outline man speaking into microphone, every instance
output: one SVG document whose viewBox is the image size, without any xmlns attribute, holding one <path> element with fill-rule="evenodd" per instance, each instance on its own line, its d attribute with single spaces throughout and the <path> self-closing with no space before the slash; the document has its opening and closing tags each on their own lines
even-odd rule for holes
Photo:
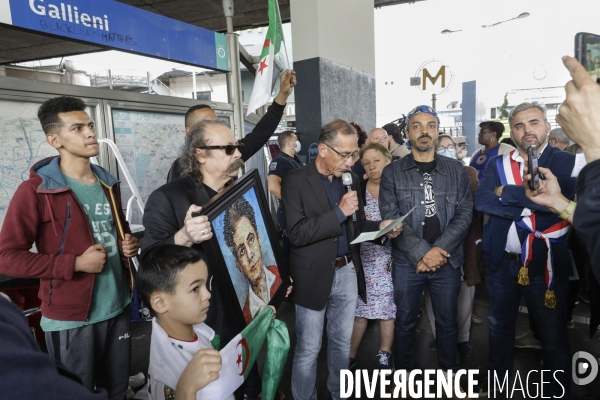
<svg viewBox="0 0 600 400">
<path fill-rule="evenodd" d="M 292 374 L 292 393 L 295 400 L 317 400 L 316 385 L 317 363 L 325 317 L 328 321 L 328 361 L 329 373 L 327 383 L 331 399 L 339 400 L 340 396 L 340 369 L 348 369 L 350 342 L 358 294 L 366 303 L 365 283 L 358 245 L 349 244 L 362 232 L 378 231 L 393 221 L 366 221 L 358 177 L 350 171 L 358 156 L 358 136 L 354 128 L 344 120 L 334 120 L 323 127 L 320 132 L 317 158 L 305 166 L 288 172 L 282 182 L 282 199 L 288 234 L 291 244 L 289 266 L 294 288 L 290 296 L 296 307 L 296 329 L 297 339 Z M 397 237 L 401 230 L 401 225 L 388 233 L 389 238 Z M 344 173 L 350 174 L 350 179 L 340 179 Z"/>
</svg>

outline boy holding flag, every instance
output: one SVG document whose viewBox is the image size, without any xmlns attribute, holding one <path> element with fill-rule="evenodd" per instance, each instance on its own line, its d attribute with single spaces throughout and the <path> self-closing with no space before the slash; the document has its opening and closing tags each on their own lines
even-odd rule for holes
<svg viewBox="0 0 600 400">
<path fill-rule="evenodd" d="M 272 319 L 274 312 L 270 306 L 261 311 L 258 316 L 219 353 L 220 336 L 204 323 L 209 309 L 211 296 L 206 286 L 208 275 L 207 267 L 200 250 L 176 245 L 156 245 L 146 252 L 139 270 L 137 283 L 139 292 L 154 317 L 151 340 L 148 393 L 151 400 L 173 400 L 178 389 L 186 380 L 197 379 L 199 368 L 202 372 L 202 379 L 197 381 L 194 392 L 188 391 L 180 398 L 210 400 L 234 400 L 233 392 L 244 382 L 266 338 L 267 350 L 263 375 L 263 396 L 270 399 L 275 396 L 289 347 L 289 338 L 286 326 L 283 322 Z"/>
</svg>

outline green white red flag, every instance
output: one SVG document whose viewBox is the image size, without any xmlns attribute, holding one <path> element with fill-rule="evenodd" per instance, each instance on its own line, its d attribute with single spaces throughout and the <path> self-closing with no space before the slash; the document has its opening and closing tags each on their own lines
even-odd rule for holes
<svg viewBox="0 0 600 400">
<path fill-rule="evenodd" d="M 282 41 L 282 31 L 277 0 L 268 0 L 269 27 L 266 36 L 262 51 L 260 57 L 260 62 L 258 66 L 252 93 L 248 106 L 247 114 L 251 113 L 268 102 L 271 98 L 272 91 L 273 75 L 275 69 L 276 71 L 275 60 L 276 56 L 280 53 Z"/>
<path fill-rule="evenodd" d="M 228 343 L 220 352 L 222 359 L 222 366 L 219 379 L 211 383 L 197 393 L 197 399 L 221 400 L 232 394 L 246 379 L 265 341 L 267 345 L 262 377 L 262 398 L 267 399 L 275 398 L 290 346 L 288 330 L 284 322 L 273 318 L 274 310 L 270 307 L 265 307 L 246 327 L 243 331 Z"/>
</svg>

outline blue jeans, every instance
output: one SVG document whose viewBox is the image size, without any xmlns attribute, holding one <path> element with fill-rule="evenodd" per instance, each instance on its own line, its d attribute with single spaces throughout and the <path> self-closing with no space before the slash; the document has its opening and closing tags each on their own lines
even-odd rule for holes
<svg viewBox="0 0 600 400">
<path fill-rule="evenodd" d="M 417 274 L 413 265 L 398 264 L 394 263 L 392 273 L 394 288 L 394 300 L 397 307 L 394 336 L 394 365 L 396 369 L 413 370 L 413 359 L 415 343 L 415 332 L 424 286 L 428 284 L 432 302 L 435 319 L 438 362 L 441 369 L 446 370 L 450 369 L 454 371 L 458 370 L 458 360 L 457 341 L 458 337 L 457 314 L 457 304 L 461 281 L 461 273 L 460 268 L 454 269 L 450 264 L 446 264 L 436 271 Z"/>
<path fill-rule="evenodd" d="M 327 305 L 319 312 L 296 305 L 296 330 L 297 338 L 292 373 L 292 392 L 294 400 L 317 400 L 316 380 L 317 366 L 317 358 L 321 348 L 323 327 L 327 316 L 327 335 L 328 339 L 327 352 L 328 377 L 327 386 L 334 399 L 340 399 L 340 370 L 348 369 L 349 363 L 350 341 L 352 333 L 358 292 L 356 271 L 353 262 L 336 270 L 330 294 Z"/>
<path fill-rule="evenodd" d="M 555 284 L 556 308 L 552 309 L 544 306 L 544 299 L 547 288 L 544 276 L 529 276 L 529 285 L 525 286 L 517 284 L 517 277 L 521 266 L 520 262 L 503 258 L 499 268 L 494 270 L 488 269 L 488 277 L 487 281 L 491 308 L 488 316 L 489 322 L 489 352 L 490 356 L 489 369 L 503 377 L 507 371 L 512 373 L 514 356 L 515 327 L 521 296 L 524 298 L 529 312 L 536 324 L 542 347 L 544 370 L 562 370 L 566 372 L 557 373 L 556 377 L 565 388 L 565 398 L 569 398 L 571 361 L 568 337 L 566 328 L 568 308 L 568 277 L 555 277 Z M 563 391 L 552 377 L 548 386 L 544 388 L 544 396 L 559 396 Z"/>
</svg>

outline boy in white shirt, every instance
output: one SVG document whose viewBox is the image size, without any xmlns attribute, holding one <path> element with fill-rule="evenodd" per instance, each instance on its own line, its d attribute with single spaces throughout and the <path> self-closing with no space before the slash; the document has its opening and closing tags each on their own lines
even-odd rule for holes
<svg viewBox="0 0 600 400">
<path fill-rule="evenodd" d="M 206 264 L 202 259 L 202 253 L 196 249 L 174 245 L 157 245 L 145 252 L 137 278 L 138 291 L 153 316 L 150 356 L 148 393 L 151 400 L 197 399 L 196 392 L 218 378 L 221 367 L 221 357 L 217 350 L 220 346 L 218 335 L 204 323 L 209 308 L 211 295 L 206 286 L 208 273 Z M 203 387 L 198 384 L 194 391 L 188 390 L 184 393 L 180 392 L 187 380 L 196 379 L 198 373 L 203 374 Z M 231 395 L 226 400 L 233 400 L 235 396 Z"/>
</svg>

